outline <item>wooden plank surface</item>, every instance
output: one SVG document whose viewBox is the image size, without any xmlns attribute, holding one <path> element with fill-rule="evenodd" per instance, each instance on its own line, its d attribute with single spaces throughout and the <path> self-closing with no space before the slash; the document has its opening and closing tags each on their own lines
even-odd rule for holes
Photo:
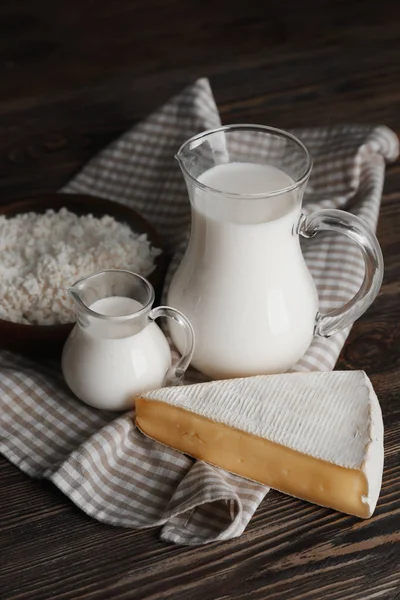
<svg viewBox="0 0 400 600">
<path fill-rule="evenodd" d="M 396 2 L 248 2 L 238 4 L 179 0 L 51 1 L 6 0 L 0 6 L 0 202 L 57 189 L 95 152 L 197 76 L 209 76 L 224 122 L 255 122 L 284 127 L 319 125 L 346 121 L 387 124 L 400 134 L 400 7 Z M 271 492 L 240 539 L 199 548 L 178 547 L 159 542 L 157 530 L 135 531 L 104 526 L 82 513 L 50 484 L 29 479 L 5 460 L 0 458 L 0 598 L 6 600 L 188 599 L 193 600 L 264 599 L 289 600 L 400 599 L 400 168 L 398 163 L 388 169 L 378 233 L 386 264 L 384 283 L 377 301 L 354 327 L 337 366 L 348 369 L 365 369 L 372 379 L 382 405 L 386 430 L 386 459 L 382 495 L 374 518 L 364 522 Z"/>
</svg>

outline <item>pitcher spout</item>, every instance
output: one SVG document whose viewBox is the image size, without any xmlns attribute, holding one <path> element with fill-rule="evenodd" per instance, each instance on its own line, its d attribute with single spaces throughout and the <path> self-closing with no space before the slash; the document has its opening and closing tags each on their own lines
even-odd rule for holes
<svg viewBox="0 0 400 600">
<path fill-rule="evenodd" d="M 181 169 L 182 171 L 183 163 L 181 155 L 181 151 L 180 150 L 174 155 L 174 159 L 178 162 L 179 166 Z"/>
</svg>

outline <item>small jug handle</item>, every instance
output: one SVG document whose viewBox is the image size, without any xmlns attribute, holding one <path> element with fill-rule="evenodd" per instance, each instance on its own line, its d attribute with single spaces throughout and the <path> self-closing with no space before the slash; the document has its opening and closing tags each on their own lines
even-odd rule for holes
<svg viewBox="0 0 400 600">
<path fill-rule="evenodd" d="M 364 278 L 360 288 L 354 297 L 344 305 L 326 314 L 317 313 L 314 335 L 328 337 L 349 326 L 365 312 L 377 296 L 382 283 L 384 268 L 382 252 L 376 237 L 372 231 L 359 217 L 344 211 L 333 209 L 322 209 L 307 216 L 301 215 L 296 232 L 306 238 L 311 238 L 321 231 L 332 231 L 344 234 L 358 244 L 364 260 L 365 266 Z"/>
<path fill-rule="evenodd" d="M 165 306 L 162 306 L 152 309 L 149 316 L 152 321 L 160 317 L 165 317 L 170 318 L 179 324 L 183 328 L 185 335 L 185 349 L 181 357 L 176 364 L 172 366 L 167 375 L 168 383 L 171 384 L 175 384 L 181 381 L 191 361 L 194 350 L 195 336 L 193 328 L 188 319 L 179 311 L 171 307 Z"/>
</svg>

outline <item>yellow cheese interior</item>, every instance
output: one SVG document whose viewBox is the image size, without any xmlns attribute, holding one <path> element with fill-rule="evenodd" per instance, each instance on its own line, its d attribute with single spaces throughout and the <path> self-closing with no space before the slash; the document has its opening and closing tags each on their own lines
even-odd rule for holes
<svg viewBox="0 0 400 600">
<path fill-rule="evenodd" d="M 362 496 L 367 496 L 368 486 L 364 473 L 355 469 L 344 468 L 299 452 L 268 440 L 213 421 L 207 418 L 160 401 L 136 398 L 136 425 L 148 436 L 166 445 L 196 458 L 220 467 L 226 470 L 298 498 L 363 518 L 371 517 L 369 505 L 362 501 Z"/>
</svg>

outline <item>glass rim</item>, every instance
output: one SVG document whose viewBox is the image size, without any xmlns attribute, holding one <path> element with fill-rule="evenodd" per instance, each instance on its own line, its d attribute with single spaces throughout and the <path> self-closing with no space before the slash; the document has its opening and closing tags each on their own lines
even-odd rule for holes
<svg viewBox="0 0 400 600">
<path fill-rule="evenodd" d="M 206 191 L 209 190 L 217 194 L 235 198 L 250 198 L 259 199 L 272 197 L 281 195 L 294 190 L 301 186 L 309 177 L 312 169 L 313 163 L 311 155 L 305 144 L 298 138 L 294 135 L 284 130 L 270 126 L 241 123 L 221 126 L 198 133 L 187 140 L 180 146 L 175 156 L 184 174 L 198 187 Z M 188 171 L 181 157 L 185 148 L 190 144 L 219 132 L 235 130 L 243 130 L 268 133 L 289 140 L 299 147 L 303 151 L 306 161 L 306 165 L 304 170 L 300 177 L 296 178 L 293 184 L 273 191 L 253 194 L 231 192 L 227 192 L 202 183 Z"/>
<path fill-rule="evenodd" d="M 119 323 L 141 317 L 151 310 L 153 304 L 155 299 L 155 295 L 154 288 L 146 278 L 136 273 L 122 269 L 106 269 L 93 273 L 78 280 L 67 290 L 72 296 L 82 310 L 91 317 L 99 319 L 103 321 L 110 321 Z M 77 286 L 85 281 L 107 273 L 118 273 L 132 276 L 137 280 L 144 284 L 149 297 L 148 299 L 141 309 L 126 315 L 115 316 L 107 315 L 94 311 L 83 302 L 79 294 L 79 292 L 75 293 Z"/>
</svg>

